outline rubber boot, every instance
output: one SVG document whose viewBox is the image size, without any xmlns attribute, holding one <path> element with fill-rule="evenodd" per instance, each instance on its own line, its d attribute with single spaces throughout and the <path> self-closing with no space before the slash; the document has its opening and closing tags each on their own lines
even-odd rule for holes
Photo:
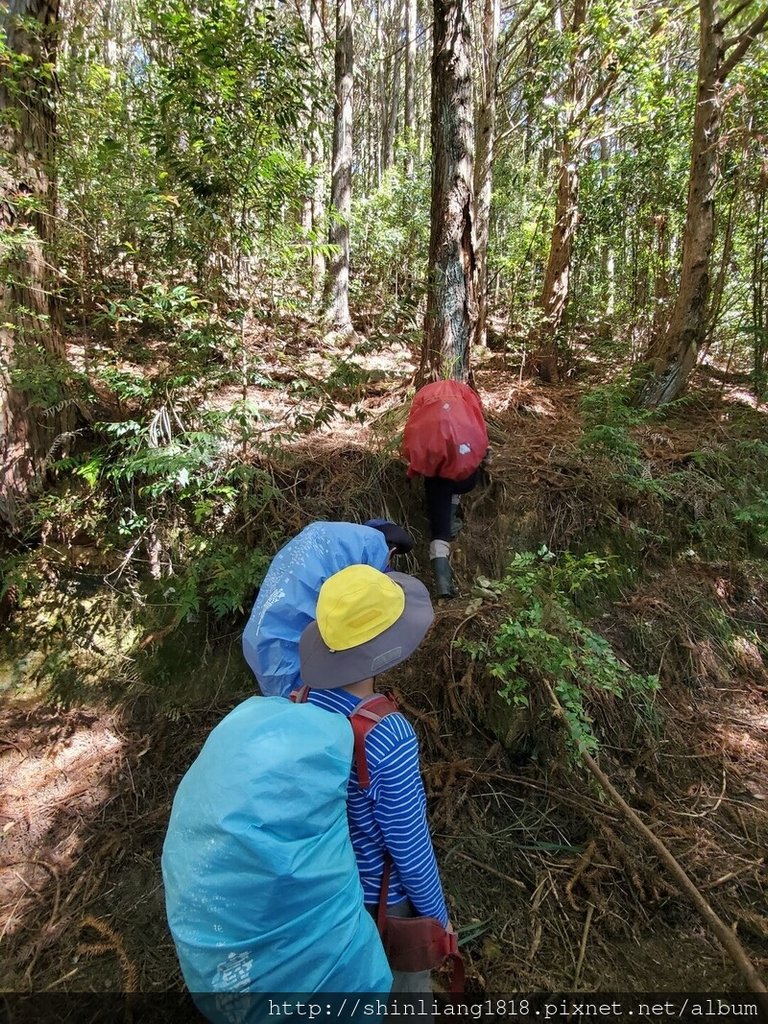
<svg viewBox="0 0 768 1024">
<path fill-rule="evenodd" d="M 452 571 L 448 557 L 431 558 L 431 564 L 435 587 L 435 596 L 438 598 L 451 598 L 455 597 L 456 593 L 453 583 Z"/>
</svg>

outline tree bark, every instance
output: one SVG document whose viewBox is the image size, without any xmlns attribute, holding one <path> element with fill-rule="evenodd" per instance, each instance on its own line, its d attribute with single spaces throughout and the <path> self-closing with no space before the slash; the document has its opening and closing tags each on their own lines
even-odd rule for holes
<svg viewBox="0 0 768 1024">
<path fill-rule="evenodd" d="M 651 333 L 650 351 L 660 353 L 669 314 L 668 308 L 670 292 L 669 271 L 669 235 L 667 218 L 665 214 L 658 214 L 654 219 L 655 246 L 654 285 L 654 306 Z"/>
<path fill-rule="evenodd" d="M 335 91 L 332 171 L 331 217 L 329 241 L 337 249 L 331 258 L 327 286 L 327 305 L 326 320 L 340 333 L 351 333 L 352 327 L 349 306 L 349 271 L 352 170 L 353 39 L 352 18 L 352 0 L 336 0 Z"/>
<path fill-rule="evenodd" d="M 419 382 L 448 376 L 465 381 L 469 374 L 469 352 L 477 315 L 475 292 L 475 261 L 472 217 L 473 201 L 472 192 L 474 147 L 472 109 L 469 21 L 463 0 L 434 0 L 431 137 L 432 143 L 432 187 L 427 310 Z"/>
<path fill-rule="evenodd" d="M 393 164 L 398 117 L 400 105 L 401 49 L 397 46 L 396 51 L 386 63 L 385 72 L 388 89 L 383 98 L 385 105 L 384 128 L 382 138 L 382 155 L 381 159 L 382 173 L 386 173 Z M 400 34 L 396 32 L 395 39 Z M 388 43 L 391 37 L 387 36 Z"/>
<path fill-rule="evenodd" d="M 542 313 L 541 338 L 539 345 L 531 360 L 534 368 L 545 381 L 556 382 L 559 376 L 557 341 L 569 297 L 571 262 L 573 242 L 579 219 L 579 144 L 574 138 L 574 124 L 581 114 L 585 96 L 585 76 L 581 43 L 578 36 L 586 20 L 587 0 L 575 0 L 572 27 L 575 39 L 568 80 L 565 91 L 569 112 L 560 147 L 560 159 L 555 217 L 540 303 Z"/>
<path fill-rule="evenodd" d="M 326 157 L 322 127 L 318 120 L 319 116 L 317 110 L 311 136 L 310 153 L 311 165 L 315 176 L 313 192 L 311 198 L 311 225 L 315 238 L 319 238 L 323 230 L 325 206 L 325 191 Z M 312 52 L 317 62 L 322 61 L 323 43 L 323 28 L 321 20 L 321 13 L 316 0 L 310 0 L 311 7 L 310 20 L 310 36 Z M 324 253 L 315 245 L 312 254 L 312 300 L 314 305 L 320 302 L 326 271 L 326 262 Z"/>
<path fill-rule="evenodd" d="M 481 68 L 482 72 L 480 100 L 476 114 L 477 147 L 475 167 L 475 214 L 478 312 L 474 344 L 485 346 L 487 341 L 488 279 L 488 252 L 496 122 L 497 50 L 500 13 L 500 0 L 484 0 L 481 48 Z"/>
<path fill-rule="evenodd" d="M 721 116 L 720 82 L 716 73 L 723 56 L 723 36 L 715 27 L 714 0 L 700 0 L 700 47 L 697 91 L 681 275 L 677 296 L 666 335 L 656 343 L 657 354 L 654 360 L 654 377 L 643 395 L 643 404 L 650 407 L 671 401 L 679 395 L 697 358 L 699 342 L 703 334 L 709 290 L 709 266 L 714 238 L 714 200 L 719 171 L 718 165 Z"/>
<path fill-rule="evenodd" d="M 766 197 L 768 193 L 768 169 L 764 169 L 760 176 L 758 188 L 755 194 L 755 212 L 752 245 L 752 273 L 751 277 L 752 317 L 752 326 L 754 333 L 753 363 L 757 393 L 763 395 L 765 388 L 765 358 L 768 345 L 768 327 L 766 311 L 766 280 L 768 276 L 768 233 L 766 229 Z"/>
<path fill-rule="evenodd" d="M 49 249 L 53 239 L 55 198 L 54 155 L 56 128 L 56 92 L 55 67 L 58 0 L 9 0 L 5 10 L 1 9 L 0 21 L 10 53 L 27 59 L 26 66 L 11 64 L 0 79 L 0 146 L 6 157 L 0 168 L 0 230 L 10 244 L 0 267 L 0 519 L 14 525 L 16 502 L 42 480 L 46 457 L 55 441 L 73 428 L 74 412 L 71 404 L 62 400 L 65 377 L 64 346 L 58 328 L 49 263 Z"/>
<path fill-rule="evenodd" d="M 680 395 L 695 364 L 706 333 L 710 278 L 710 265 L 715 233 L 715 194 L 719 176 L 719 157 L 722 111 L 722 89 L 727 75 L 744 56 L 749 46 L 768 23 L 768 7 L 761 13 L 743 34 L 727 44 L 724 40 L 724 25 L 718 18 L 715 0 L 699 0 L 700 13 L 698 83 L 691 156 L 680 282 L 668 329 L 660 342 L 646 354 L 653 367 L 653 374 L 640 399 L 645 407 L 654 407 L 668 403 Z M 726 52 L 731 46 L 733 51 L 726 57 Z"/>
<path fill-rule="evenodd" d="M 609 233 L 604 236 L 601 247 L 601 260 L 602 278 L 606 286 L 606 314 L 608 318 L 612 317 L 615 309 L 615 254 L 611 234 Z M 602 137 L 600 141 L 600 151 L 601 181 L 605 185 L 609 176 L 609 167 L 611 155 L 611 146 L 608 138 Z"/>
<path fill-rule="evenodd" d="M 408 177 L 412 176 L 414 172 L 414 151 L 416 124 L 416 103 L 415 90 L 416 68 L 416 35 L 417 9 L 416 0 L 404 0 L 405 12 L 406 53 L 405 57 L 404 140 L 406 149 L 405 166 L 405 172 Z"/>
</svg>

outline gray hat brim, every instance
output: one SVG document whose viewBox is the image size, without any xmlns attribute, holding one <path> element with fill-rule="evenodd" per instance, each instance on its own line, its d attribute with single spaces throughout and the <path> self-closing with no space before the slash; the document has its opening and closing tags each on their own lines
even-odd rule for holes
<svg viewBox="0 0 768 1024">
<path fill-rule="evenodd" d="M 404 573 L 390 572 L 389 577 L 402 588 L 405 594 L 405 606 L 402 614 L 395 623 L 378 636 L 356 647 L 343 651 L 331 651 L 324 643 L 315 620 L 303 630 L 299 643 L 301 683 L 316 689 L 331 689 L 352 684 L 381 674 L 408 658 L 420 644 L 435 618 L 427 587 L 419 580 Z"/>
</svg>

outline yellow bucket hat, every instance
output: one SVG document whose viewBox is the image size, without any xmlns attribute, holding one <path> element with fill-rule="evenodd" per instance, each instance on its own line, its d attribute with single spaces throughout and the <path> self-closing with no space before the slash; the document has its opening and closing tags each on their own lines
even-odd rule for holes
<svg viewBox="0 0 768 1024">
<path fill-rule="evenodd" d="M 384 573 L 368 565 L 351 565 L 336 573 L 325 582 L 320 589 L 316 612 L 317 625 L 323 641 L 332 652 L 349 650 L 374 638 L 394 624 L 403 613 L 405 606 L 405 592 Z"/>
<path fill-rule="evenodd" d="M 404 660 L 418 647 L 432 622 L 434 614 L 427 589 L 421 581 L 402 573 L 385 573 L 368 565 L 347 566 L 326 580 L 319 592 L 315 621 L 303 630 L 299 646 L 302 683 L 315 688 L 336 688 L 378 675 Z"/>
</svg>

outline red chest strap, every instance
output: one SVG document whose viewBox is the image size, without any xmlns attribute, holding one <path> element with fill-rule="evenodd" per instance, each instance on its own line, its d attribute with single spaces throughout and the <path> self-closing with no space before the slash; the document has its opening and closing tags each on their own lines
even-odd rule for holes
<svg viewBox="0 0 768 1024">
<path fill-rule="evenodd" d="M 349 715 L 349 720 L 352 726 L 354 735 L 354 756 L 358 777 L 358 783 L 362 789 L 367 789 L 370 784 L 370 778 L 366 754 L 365 741 L 367 734 L 386 716 L 397 711 L 398 706 L 394 697 L 390 692 L 385 694 L 375 694 L 362 700 Z"/>
<path fill-rule="evenodd" d="M 354 735 L 354 762 L 357 768 L 359 786 L 363 789 L 369 788 L 370 782 L 365 746 L 365 740 L 368 733 L 386 716 L 398 710 L 396 700 L 390 692 L 383 694 L 375 694 L 362 700 L 348 716 Z M 306 703 L 311 688 L 305 685 L 290 694 L 290 700 L 295 703 Z"/>
</svg>

